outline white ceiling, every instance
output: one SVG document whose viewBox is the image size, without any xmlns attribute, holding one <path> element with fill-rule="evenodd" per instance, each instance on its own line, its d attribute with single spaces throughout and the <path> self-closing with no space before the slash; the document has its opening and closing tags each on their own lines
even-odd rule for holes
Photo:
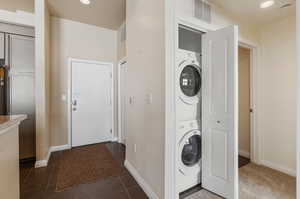
<svg viewBox="0 0 300 199">
<path fill-rule="evenodd" d="M 260 3 L 267 0 L 207 0 L 212 4 L 222 8 L 230 12 L 232 16 L 236 17 L 242 21 L 248 23 L 255 25 L 260 25 L 268 23 L 290 15 L 295 14 L 295 8 L 296 0 L 275 0 L 274 6 L 264 9 L 260 9 Z M 291 3 L 292 6 L 284 8 L 279 8 L 287 3 Z"/>
<path fill-rule="evenodd" d="M 49 10 L 50 8 L 51 15 L 58 17 L 72 20 L 88 24 L 99 26 L 105 28 L 117 30 L 125 19 L 125 10 L 126 0 L 91 0 L 91 5 L 85 5 L 81 4 L 79 0 L 48 0 Z"/>
</svg>

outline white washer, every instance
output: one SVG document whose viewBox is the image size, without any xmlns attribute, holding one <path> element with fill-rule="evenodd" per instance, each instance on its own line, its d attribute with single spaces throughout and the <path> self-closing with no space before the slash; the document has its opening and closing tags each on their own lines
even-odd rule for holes
<svg viewBox="0 0 300 199">
<path fill-rule="evenodd" d="M 180 123 L 179 128 L 177 135 L 177 159 L 178 163 L 177 176 L 177 190 L 180 192 L 186 191 L 186 190 L 195 186 L 201 183 L 201 153 L 202 145 L 201 138 L 200 123 L 199 119 L 194 121 L 188 121 Z"/>
<path fill-rule="evenodd" d="M 176 75 L 176 85 L 177 83 L 176 90 L 176 103 L 177 121 L 184 121 L 201 120 L 201 77 L 201 68 L 200 61 L 201 57 L 200 54 L 193 52 L 179 49 L 177 52 Z"/>
</svg>

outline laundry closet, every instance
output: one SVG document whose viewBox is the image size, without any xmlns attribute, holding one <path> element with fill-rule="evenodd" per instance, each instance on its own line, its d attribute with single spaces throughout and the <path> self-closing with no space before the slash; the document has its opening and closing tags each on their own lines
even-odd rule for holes
<svg viewBox="0 0 300 199">
<path fill-rule="evenodd" d="M 295 29 L 295 1 L 286 0 L 282 1 L 245 1 L 245 6 L 234 1 L 204 0 L 177 0 L 173 32 L 174 52 L 170 53 L 173 61 L 174 83 L 175 97 L 175 122 L 176 130 L 175 155 L 175 184 L 173 188 L 177 194 L 172 198 L 187 198 L 193 189 L 197 192 L 202 189 L 224 198 L 247 198 L 252 195 L 256 198 L 264 194 L 270 198 L 282 194 L 280 198 L 289 198 L 295 195 L 295 188 L 288 192 L 280 189 L 289 183 L 280 182 L 271 193 L 266 193 L 270 188 L 260 179 L 255 179 L 256 174 L 262 167 L 270 172 L 285 174 L 287 179 L 295 179 L 296 173 L 296 128 L 294 108 L 296 96 L 295 81 L 296 66 Z M 248 49 L 247 68 L 239 66 L 238 48 Z M 281 41 L 279 34 L 287 35 L 288 41 Z M 286 92 L 287 96 L 278 93 L 279 87 Z M 267 176 L 266 171 L 260 173 L 262 178 Z M 241 158 L 246 159 L 246 164 L 242 166 Z M 255 174 L 248 174 L 252 168 Z M 289 106 L 291 98 L 294 102 Z M 241 147 L 247 141 L 247 146 Z M 274 156 L 274 151 L 279 152 Z"/>
<path fill-rule="evenodd" d="M 236 105 L 235 107 L 237 91 L 235 86 L 237 82 L 237 48 L 238 44 L 237 40 L 238 32 L 237 27 L 233 26 L 215 31 L 205 33 L 199 30 L 179 24 L 178 27 L 178 48 L 176 52 L 176 78 L 178 82 L 176 90 L 176 123 L 177 128 L 176 139 L 178 168 L 177 171 L 177 191 L 181 193 L 195 186 L 200 185 L 206 189 L 229 198 L 236 194 L 232 184 L 237 176 L 236 167 L 233 163 L 237 163 L 235 141 L 237 131 L 235 129 Z"/>
<path fill-rule="evenodd" d="M 178 149 L 178 161 L 179 167 L 177 173 L 177 187 L 180 193 L 193 187 L 201 184 L 201 173 L 202 169 L 201 162 L 202 153 L 201 152 L 202 146 L 201 131 L 202 89 L 202 81 L 201 54 L 202 50 L 201 46 L 202 32 L 196 30 L 179 24 L 178 31 L 178 48 L 176 54 L 176 78 L 178 82 L 178 86 L 176 89 L 176 110 L 178 114 L 177 119 L 178 130 L 176 134 L 176 137 Z"/>
</svg>

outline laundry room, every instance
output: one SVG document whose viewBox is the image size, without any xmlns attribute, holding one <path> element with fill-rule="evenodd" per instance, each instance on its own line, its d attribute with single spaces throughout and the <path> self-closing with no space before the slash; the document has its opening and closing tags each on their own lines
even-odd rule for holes
<svg viewBox="0 0 300 199">
<path fill-rule="evenodd" d="M 176 131 L 175 158 L 177 166 L 175 189 L 181 198 L 199 198 L 206 197 L 217 198 L 221 196 L 227 198 L 286 198 L 296 198 L 296 98 L 297 88 L 296 79 L 297 66 L 296 51 L 296 1 L 256 1 L 238 2 L 229 0 L 225 1 L 212 0 L 208 1 L 194 0 L 186 1 L 178 0 L 176 6 L 174 34 L 175 46 L 174 60 L 175 66 L 175 93 Z"/>
</svg>

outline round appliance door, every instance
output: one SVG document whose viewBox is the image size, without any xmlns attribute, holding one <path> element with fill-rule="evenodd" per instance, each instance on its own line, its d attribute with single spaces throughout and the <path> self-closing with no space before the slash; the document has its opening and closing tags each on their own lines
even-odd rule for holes
<svg viewBox="0 0 300 199">
<path fill-rule="evenodd" d="M 199 101 L 199 95 L 201 88 L 201 71 L 199 66 L 192 64 L 185 64 L 180 73 L 179 82 L 180 80 L 180 89 L 182 94 L 181 97 L 182 100 L 187 103 L 190 104 L 198 103 Z"/>
<path fill-rule="evenodd" d="M 201 152 L 201 146 L 202 148 L 201 141 L 201 136 L 200 131 L 195 130 L 188 133 L 184 136 L 180 143 L 179 149 L 180 155 L 180 164 L 181 166 L 180 171 L 186 175 L 190 173 L 192 174 L 194 172 L 199 172 L 200 163 L 202 155 Z"/>
</svg>

